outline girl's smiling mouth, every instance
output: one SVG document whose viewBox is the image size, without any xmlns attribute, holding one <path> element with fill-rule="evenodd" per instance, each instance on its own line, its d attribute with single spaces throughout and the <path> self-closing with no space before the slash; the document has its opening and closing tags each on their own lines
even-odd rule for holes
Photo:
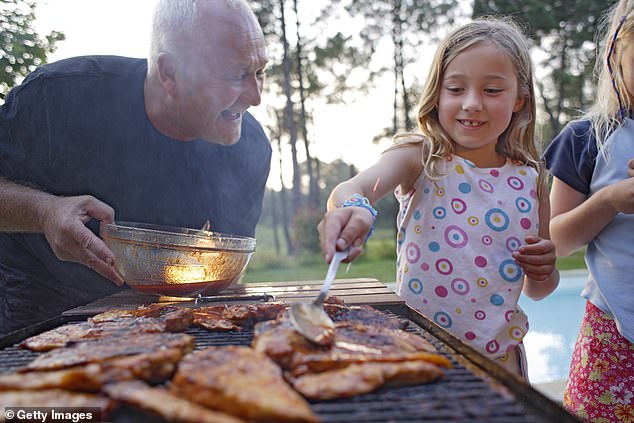
<svg viewBox="0 0 634 423">
<path fill-rule="evenodd" d="M 459 123 L 463 126 L 470 128 L 475 128 L 483 126 L 486 123 L 482 121 L 468 120 L 458 120 Z"/>
</svg>

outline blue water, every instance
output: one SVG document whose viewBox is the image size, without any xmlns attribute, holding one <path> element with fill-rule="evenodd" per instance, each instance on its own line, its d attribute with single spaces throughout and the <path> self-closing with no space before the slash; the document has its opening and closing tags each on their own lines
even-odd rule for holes
<svg viewBox="0 0 634 423">
<path fill-rule="evenodd" d="M 587 275 L 582 272 L 563 272 L 559 286 L 552 294 L 540 301 L 535 301 L 521 295 L 519 304 L 528 316 L 530 328 L 524 340 L 527 355 L 529 379 L 533 383 L 545 382 L 567 378 L 573 349 L 585 309 L 585 300 L 580 295 Z"/>
</svg>

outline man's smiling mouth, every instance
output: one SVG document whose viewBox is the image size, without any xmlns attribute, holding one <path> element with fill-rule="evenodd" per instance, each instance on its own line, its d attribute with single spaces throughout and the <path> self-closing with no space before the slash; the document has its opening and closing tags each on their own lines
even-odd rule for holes
<svg viewBox="0 0 634 423">
<path fill-rule="evenodd" d="M 229 120 L 235 120 L 240 119 L 240 118 L 242 114 L 241 112 L 233 112 L 228 110 L 224 110 L 226 111 L 221 112 L 222 117 Z"/>
</svg>

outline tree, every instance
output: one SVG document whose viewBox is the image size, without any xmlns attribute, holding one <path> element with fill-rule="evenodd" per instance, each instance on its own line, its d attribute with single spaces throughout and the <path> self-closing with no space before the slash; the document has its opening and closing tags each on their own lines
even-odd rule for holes
<svg viewBox="0 0 634 423">
<path fill-rule="evenodd" d="M 394 76 L 394 88 L 393 127 L 386 132 L 393 134 L 400 130 L 408 130 L 412 128 L 411 114 L 412 103 L 404 76 L 404 71 L 407 65 L 418 59 L 417 48 L 434 33 L 435 29 L 445 27 L 452 24 L 456 16 L 458 0 L 350 0 L 346 8 L 352 15 L 361 14 L 365 20 L 365 26 L 360 33 L 365 45 L 374 54 L 380 40 L 388 36 L 392 45 L 392 69 Z M 408 48 L 412 51 L 409 55 Z"/>
<path fill-rule="evenodd" d="M 282 143 L 289 145 L 293 172 L 292 184 L 289 188 L 291 199 L 289 204 L 281 204 L 278 210 L 283 211 L 287 208 L 293 212 L 287 217 L 292 220 L 298 212 L 306 213 L 305 204 L 308 210 L 314 210 L 319 206 L 320 200 L 319 195 L 320 163 L 312 157 L 310 150 L 309 125 L 312 120 L 312 102 L 335 101 L 343 101 L 340 96 L 341 92 L 349 92 L 356 88 L 347 83 L 348 72 L 341 72 L 342 67 L 349 69 L 358 65 L 360 59 L 366 59 L 347 44 L 347 40 L 339 33 L 329 34 L 325 31 L 315 31 L 316 26 L 323 25 L 331 11 L 329 2 L 321 9 L 318 17 L 310 17 L 318 23 L 299 24 L 303 17 L 299 14 L 299 1 L 287 2 L 283 0 L 265 0 L 250 3 L 267 37 L 270 61 L 267 71 L 266 89 L 270 104 L 277 102 L 277 108 L 284 112 L 269 114 L 282 130 L 275 132 L 280 152 Z M 300 27 L 311 29 L 316 38 L 305 37 L 300 31 Z M 305 156 L 305 166 L 300 166 L 300 154 L 302 145 Z M 294 251 L 290 238 L 286 237 L 288 250 Z M 279 197 L 282 201 L 286 200 L 285 188 Z M 302 192 L 305 188 L 309 192 L 306 197 Z M 291 3 L 292 7 L 288 8 L 286 3 Z"/>
<path fill-rule="evenodd" d="M 65 39 L 64 33 L 53 31 L 43 37 L 36 33 L 32 25 L 35 18 L 35 1 L 23 0 L 0 0 L 0 99 L 3 99 L 10 89 L 29 73 L 33 71 L 36 67 L 46 62 L 47 54 L 54 52 L 56 43 Z"/>
<path fill-rule="evenodd" d="M 474 0 L 473 17 L 488 15 L 510 16 L 524 25 L 529 36 L 544 55 L 544 59 L 537 63 L 537 68 L 545 70 L 546 76 L 536 78 L 543 110 L 547 117 L 549 130 L 545 135 L 548 140 L 560 131 L 563 125 L 591 103 L 594 95 L 593 71 L 596 54 L 595 36 L 600 22 L 599 18 L 615 0 L 606 0 L 598 2 L 594 0 Z"/>
</svg>

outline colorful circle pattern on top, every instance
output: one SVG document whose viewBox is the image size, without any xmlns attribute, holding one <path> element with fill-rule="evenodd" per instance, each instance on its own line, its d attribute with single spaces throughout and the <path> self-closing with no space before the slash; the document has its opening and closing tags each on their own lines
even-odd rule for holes
<svg viewBox="0 0 634 423">
<path fill-rule="evenodd" d="M 419 310 L 429 318 L 492 358 L 502 357 L 507 349 L 520 343 L 528 328 L 527 318 L 517 303 L 523 284 L 523 272 L 510 255 L 522 245 L 526 236 L 538 234 L 537 174 L 534 169 L 508 161 L 501 168 L 481 169 L 462 158 L 455 156 L 445 164 L 446 177 L 433 181 L 421 175 L 409 193 L 395 192 L 401 208 L 398 217 L 397 267 L 397 293 L 403 297 L 410 306 Z"/>
</svg>

